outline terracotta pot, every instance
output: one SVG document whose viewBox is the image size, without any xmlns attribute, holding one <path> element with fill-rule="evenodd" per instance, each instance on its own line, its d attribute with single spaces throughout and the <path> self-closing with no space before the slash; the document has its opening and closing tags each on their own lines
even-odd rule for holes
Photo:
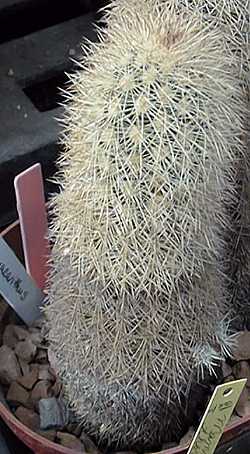
<svg viewBox="0 0 250 454">
<path fill-rule="evenodd" d="M 8 426 L 18 438 L 37 454 L 77 454 L 77 452 L 67 448 L 65 448 L 40 436 L 21 423 L 13 414 L 4 403 L 0 402 L 0 415 Z M 232 446 L 237 443 L 237 440 L 240 435 L 250 430 L 250 414 L 237 422 L 227 427 L 224 432 L 220 444 L 220 446 L 227 442 L 231 442 Z M 20 231 L 19 226 L 19 222 L 15 222 L 11 226 L 4 230 L 1 234 L 12 248 L 18 257 L 22 259 L 23 255 L 22 252 Z M 165 454 L 186 454 L 188 447 L 183 448 L 173 448 L 163 451 Z M 227 446 L 227 453 L 230 447 Z"/>
</svg>

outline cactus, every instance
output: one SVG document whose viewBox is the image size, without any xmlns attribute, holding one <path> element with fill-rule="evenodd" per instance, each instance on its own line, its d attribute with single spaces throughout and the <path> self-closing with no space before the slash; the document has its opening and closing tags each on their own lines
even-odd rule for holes
<svg viewBox="0 0 250 454">
<path fill-rule="evenodd" d="M 221 44 L 223 38 L 219 28 L 204 25 L 199 13 L 178 14 L 167 4 L 159 9 L 157 0 L 137 14 L 136 7 L 130 11 L 129 20 L 120 21 L 117 9 L 110 18 L 110 25 L 100 34 L 100 43 L 90 45 L 77 73 L 71 76 L 71 85 L 66 94 L 63 142 L 64 150 L 59 161 L 58 180 L 62 190 L 51 202 L 52 271 L 49 280 L 47 314 L 49 329 L 49 341 L 67 394 L 88 433 L 109 446 L 150 448 L 178 431 L 181 425 L 177 408 L 197 373 L 213 372 L 217 364 L 230 347 L 232 341 L 224 315 L 228 306 L 227 281 L 221 259 L 226 246 L 223 239 L 229 220 L 225 206 L 233 203 L 235 187 L 235 172 L 244 148 L 242 139 L 244 106 L 238 75 L 231 67 L 232 59 Z"/>
<path fill-rule="evenodd" d="M 228 291 L 231 296 L 231 310 L 234 317 L 233 327 L 240 329 L 250 326 L 250 245 L 249 241 L 250 235 L 250 197 L 248 187 L 250 183 L 250 133 L 249 129 L 250 93 L 250 60 L 249 56 L 250 26 L 250 0 L 244 0 L 196 0 L 160 0 L 156 3 L 149 0 L 113 0 L 106 10 L 106 18 L 109 24 L 113 17 L 116 22 L 118 17 L 120 21 L 133 20 L 134 10 L 139 15 L 142 9 L 157 10 L 164 9 L 166 3 L 177 12 L 195 10 L 201 14 L 204 22 L 220 28 L 223 35 L 223 42 L 228 56 L 232 55 L 232 64 L 240 79 L 246 106 L 245 125 L 245 150 L 238 162 L 238 166 L 235 170 L 235 197 L 233 203 L 227 207 L 231 228 L 227 232 L 224 240 L 227 245 L 223 257 L 225 272 L 228 277 Z"/>
<path fill-rule="evenodd" d="M 235 317 L 235 325 L 240 329 L 250 326 L 250 248 L 249 250 L 250 226 L 249 222 L 250 214 L 250 204 L 249 191 L 248 187 L 250 183 L 249 120 L 250 84 L 250 61 L 249 57 L 250 11 L 250 4 L 249 0 L 213 0 L 209 2 L 202 0 L 176 0 L 179 9 L 184 6 L 198 8 L 203 15 L 205 20 L 220 26 L 225 38 L 225 44 L 228 55 L 237 56 L 235 61 L 244 96 L 246 108 L 249 112 L 245 116 L 245 151 L 239 163 L 238 169 L 235 168 L 235 173 L 236 189 L 234 202 L 231 206 L 227 207 L 232 227 L 225 238 L 227 245 L 227 250 L 225 256 L 226 272 L 229 278 L 228 290 L 231 295 L 231 303 L 232 311 Z"/>
<path fill-rule="evenodd" d="M 245 151 L 239 163 L 238 169 L 235 169 L 236 190 L 235 195 L 234 202 L 231 206 L 227 207 L 232 227 L 225 239 L 227 246 L 227 250 L 225 256 L 226 272 L 229 278 L 228 290 L 231 295 L 231 305 L 235 320 L 234 324 L 240 329 L 250 326 L 250 244 L 249 240 L 250 236 L 250 199 L 248 187 L 250 183 L 249 116 L 250 100 L 250 70 L 249 47 L 250 25 L 250 4 L 249 0 L 213 0 L 210 2 L 203 0 L 176 0 L 179 8 L 185 6 L 198 8 L 203 15 L 205 20 L 215 23 L 220 26 L 225 37 L 225 44 L 228 55 L 237 56 L 235 60 L 236 66 L 240 79 L 246 106 L 245 125 L 246 130 L 244 138 L 245 142 Z"/>
<path fill-rule="evenodd" d="M 153 10 L 159 10 L 166 7 L 166 4 L 177 12 L 186 10 L 199 11 L 205 23 L 209 23 L 220 27 L 224 37 L 224 42 L 228 53 L 237 54 L 238 59 L 235 61 L 237 65 L 240 76 L 244 83 L 248 88 L 249 95 L 250 73 L 249 46 L 250 20 L 250 0 L 244 0 L 160 0 L 156 2 L 152 2 L 152 0 L 112 0 L 104 10 L 106 10 L 106 17 L 109 23 L 113 17 L 122 21 L 131 19 L 135 11 L 139 14 L 143 9 Z"/>
<path fill-rule="evenodd" d="M 240 78 L 246 105 L 249 112 L 250 90 L 250 72 L 249 43 L 250 23 L 249 19 L 250 9 L 250 0 L 239 1 L 229 0 L 212 0 L 208 2 L 204 0 L 161 0 L 152 5 L 150 0 L 116 0 L 110 3 L 112 7 L 106 9 L 106 17 L 110 23 L 113 17 L 122 21 L 126 20 L 130 21 L 135 10 L 139 15 L 142 8 L 164 8 L 167 2 L 175 11 L 198 10 L 202 16 L 205 23 L 209 23 L 215 26 L 219 26 L 223 34 L 223 43 L 228 54 L 233 56 L 232 61 Z M 231 230 L 225 238 L 227 245 L 223 258 L 225 267 L 225 271 L 228 277 L 228 291 L 231 296 L 231 310 L 235 317 L 234 326 L 240 329 L 250 326 L 250 257 L 249 250 L 250 226 L 249 222 L 250 210 L 250 199 L 248 193 L 248 187 L 250 183 L 250 154 L 249 145 L 245 147 L 245 152 L 235 172 L 236 191 L 234 203 L 227 207 L 230 220 Z M 245 124 L 248 129 L 247 135 L 245 140 L 249 142 L 249 113 L 245 119 Z"/>
</svg>

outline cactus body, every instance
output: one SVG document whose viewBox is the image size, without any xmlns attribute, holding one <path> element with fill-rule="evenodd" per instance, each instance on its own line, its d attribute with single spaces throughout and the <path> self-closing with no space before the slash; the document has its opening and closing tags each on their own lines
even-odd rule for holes
<svg viewBox="0 0 250 454">
<path fill-rule="evenodd" d="M 250 0 L 244 0 L 160 0 L 156 2 L 149 0 L 114 0 L 106 10 L 106 17 L 109 23 L 119 18 L 122 23 L 125 19 L 129 23 L 133 20 L 135 10 L 138 16 L 143 9 L 159 11 L 166 7 L 166 3 L 176 12 L 199 11 L 204 22 L 220 29 L 223 36 L 221 45 L 225 47 L 228 57 L 232 56 L 231 65 L 238 75 L 242 89 L 242 99 L 244 99 L 246 111 L 245 120 L 245 130 L 243 139 L 245 143 L 244 152 L 239 158 L 234 177 L 235 191 L 235 197 L 231 204 L 226 207 L 229 223 L 231 227 L 225 234 L 224 240 L 227 245 L 223 259 L 225 273 L 228 277 L 228 292 L 231 296 L 231 311 L 234 316 L 234 321 L 233 325 L 239 329 L 250 327 L 250 219 L 250 198 L 249 194 L 250 176 L 250 132 L 249 128 L 250 92 Z"/>
<path fill-rule="evenodd" d="M 166 433 L 176 432 L 176 422 L 171 419 L 172 411 L 199 369 L 212 371 L 230 345 L 231 339 L 222 320 L 228 304 L 227 284 L 221 259 L 225 246 L 223 238 L 230 219 L 224 206 L 233 202 L 235 191 L 235 172 L 243 150 L 242 138 L 244 106 L 240 84 L 223 47 L 221 32 L 215 27 L 205 26 L 200 15 L 176 13 L 166 5 L 159 10 L 157 0 L 154 8 L 145 8 L 137 15 L 136 8 L 131 10 L 131 20 L 122 22 L 115 13 L 99 44 L 91 45 L 89 54 L 81 63 L 82 68 L 72 78 L 67 101 L 59 179 L 62 190 L 52 202 L 53 224 L 51 228 L 53 270 L 50 277 L 49 302 L 46 311 L 50 327 L 49 339 L 57 360 L 57 366 L 69 398 L 81 418 L 85 429 L 99 440 L 120 447 L 151 447 L 166 438 Z"/>
</svg>

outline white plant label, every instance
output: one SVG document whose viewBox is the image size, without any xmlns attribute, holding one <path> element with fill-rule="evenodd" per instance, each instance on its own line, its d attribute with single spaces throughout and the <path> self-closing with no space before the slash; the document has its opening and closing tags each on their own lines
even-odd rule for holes
<svg viewBox="0 0 250 454">
<path fill-rule="evenodd" d="M 38 288 L 33 280 L 27 273 L 24 267 L 11 249 L 2 237 L 0 237 L 0 292 L 4 298 L 22 319 L 27 324 L 31 324 L 42 315 L 40 309 L 43 304 L 45 296 L 43 292 Z"/>
</svg>

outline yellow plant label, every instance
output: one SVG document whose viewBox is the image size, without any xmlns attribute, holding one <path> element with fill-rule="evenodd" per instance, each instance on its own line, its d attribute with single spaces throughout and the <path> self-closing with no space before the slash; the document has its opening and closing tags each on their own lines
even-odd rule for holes
<svg viewBox="0 0 250 454">
<path fill-rule="evenodd" d="M 213 394 L 197 431 L 188 450 L 187 454 L 213 454 L 216 448 L 225 427 L 229 421 L 235 407 L 242 391 L 246 383 L 247 379 L 242 379 L 240 380 L 234 381 L 217 386 Z"/>
</svg>

